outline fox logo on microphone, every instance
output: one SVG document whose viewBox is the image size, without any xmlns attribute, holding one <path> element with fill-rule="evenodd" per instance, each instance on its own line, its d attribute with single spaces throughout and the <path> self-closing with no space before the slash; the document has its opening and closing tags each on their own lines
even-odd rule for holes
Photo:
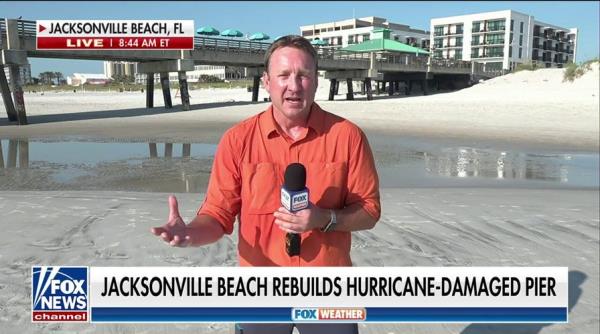
<svg viewBox="0 0 600 334">
<path fill-rule="evenodd" d="M 309 194 L 308 189 L 304 189 L 296 192 L 292 191 L 288 191 L 284 188 L 282 188 L 281 193 L 281 202 L 284 207 L 289 211 L 294 212 L 299 211 L 305 209 L 309 206 Z"/>
<path fill-rule="evenodd" d="M 88 267 L 68 267 L 32 266 L 32 322 L 88 322 L 89 307 L 88 302 Z"/>
</svg>

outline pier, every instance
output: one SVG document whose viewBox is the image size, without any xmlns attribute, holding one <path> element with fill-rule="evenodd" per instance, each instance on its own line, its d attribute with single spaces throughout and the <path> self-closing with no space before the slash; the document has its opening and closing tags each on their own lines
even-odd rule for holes
<svg viewBox="0 0 600 334">
<path fill-rule="evenodd" d="M 264 55 L 271 43 L 233 39 L 205 37 L 194 37 L 194 50 L 36 50 L 36 22 L 28 20 L 1 19 L 0 21 L 0 66 L 10 68 L 10 83 L 6 77 L 4 71 L 0 71 L 0 88 L 8 119 L 22 125 L 27 124 L 27 120 L 22 85 L 19 81 L 19 66 L 28 65 L 28 58 L 47 58 L 138 62 L 138 72 L 147 74 L 146 99 L 146 108 L 154 108 L 154 73 L 160 73 L 160 82 L 166 108 L 172 108 L 172 101 L 169 86 L 168 73 L 177 71 L 179 79 L 182 110 L 190 110 L 186 72 L 193 70 L 195 65 L 218 65 L 247 67 L 247 74 L 253 78 L 251 97 L 252 102 L 258 101 L 260 80 L 263 70 Z M 419 86 L 424 94 L 428 94 L 430 88 L 448 84 L 452 87 L 464 87 L 483 78 L 489 78 L 502 73 L 486 72 L 482 64 L 466 61 L 426 58 L 403 54 L 381 54 L 372 52 L 356 53 L 325 47 L 317 47 L 318 55 L 318 69 L 325 72 L 325 79 L 329 80 L 330 88 L 329 100 L 333 100 L 341 83 L 346 82 L 348 88 L 347 99 L 351 101 L 354 97 L 352 82 L 357 80 L 362 82 L 361 86 L 369 101 L 373 99 L 373 84 L 376 92 L 387 91 L 390 96 L 399 91 L 402 81 L 405 94 L 410 94 L 415 84 Z"/>
</svg>

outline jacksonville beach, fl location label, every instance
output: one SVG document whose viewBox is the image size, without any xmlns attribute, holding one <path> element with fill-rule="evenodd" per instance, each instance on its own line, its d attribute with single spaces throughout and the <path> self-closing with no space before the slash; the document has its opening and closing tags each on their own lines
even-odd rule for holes
<svg viewBox="0 0 600 334">
<path fill-rule="evenodd" d="M 127 50 L 137 49 L 158 50 L 170 49 L 175 50 L 181 50 L 194 49 L 194 20 L 37 20 L 36 25 L 36 45 L 38 50 L 93 50 L 104 49 Z"/>
</svg>

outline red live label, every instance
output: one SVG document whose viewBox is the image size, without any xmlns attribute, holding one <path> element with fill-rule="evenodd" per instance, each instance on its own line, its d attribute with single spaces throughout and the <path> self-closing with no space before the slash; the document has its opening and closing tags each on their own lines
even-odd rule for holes
<svg viewBox="0 0 600 334">
<path fill-rule="evenodd" d="M 193 37 L 44 37 L 38 36 L 37 41 L 37 49 L 63 50 L 76 49 L 179 49 L 193 49 Z"/>
</svg>

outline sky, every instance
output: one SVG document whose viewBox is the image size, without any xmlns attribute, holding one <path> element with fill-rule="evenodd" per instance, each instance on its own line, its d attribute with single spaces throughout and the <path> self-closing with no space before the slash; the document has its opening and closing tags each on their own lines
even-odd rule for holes
<svg viewBox="0 0 600 334">
<path fill-rule="evenodd" d="M 299 26 L 363 17 L 374 16 L 386 18 L 391 22 L 409 25 L 411 28 L 430 30 L 430 19 L 434 18 L 510 9 L 533 16 L 540 21 L 562 27 L 579 29 L 577 57 L 577 62 L 599 57 L 599 24 L 600 2 L 596 1 L 513 1 L 417 1 L 413 2 L 395 1 L 376 2 L 358 1 L 333 2 L 271 1 L 214 2 L 134 1 L 107 2 L 99 1 L 88 2 L 30 1 L 25 2 L 13 1 L 0 1 L 0 18 L 22 18 L 27 20 L 74 19 L 167 19 L 194 20 L 195 30 L 201 26 L 212 26 L 220 30 L 235 28 L 249 35 L 256 32 L 263 32 L 273 37 L 289 34 L 299 34 Z M 68 76 L 75 72 L 84 73 L 103 73 L 103 65 L 101 61 L 29 58 L 33 77 L 44 71 L 59 71 Z"/>
</svg>

